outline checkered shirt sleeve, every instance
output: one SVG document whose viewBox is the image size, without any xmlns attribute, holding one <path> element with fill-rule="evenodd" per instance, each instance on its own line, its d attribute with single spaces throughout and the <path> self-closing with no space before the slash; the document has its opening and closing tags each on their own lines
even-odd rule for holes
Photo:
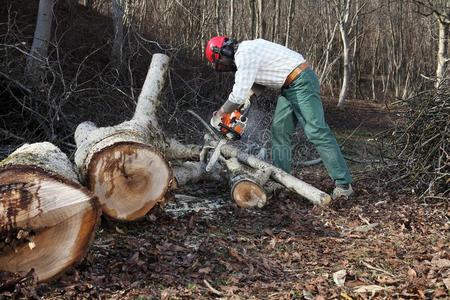
<svg viewBox="0 0 450 300">
<path fill-rule="evenodd" d="M 277 44 L 261 39 L 247 41 L 241 42 L 235 55 L 235 62 L 237 69 L 235 76 L 235 81 L 233 89 L 228 98 L 228 101 L 238 104 L 242 104 L 252 93 L 251 89 L 254 83 L 267 87 L 276 89 L 281 88 L 288 75 L 296 66 L 305 61 L 302 55 L 281 45 Z"/>
</svg>

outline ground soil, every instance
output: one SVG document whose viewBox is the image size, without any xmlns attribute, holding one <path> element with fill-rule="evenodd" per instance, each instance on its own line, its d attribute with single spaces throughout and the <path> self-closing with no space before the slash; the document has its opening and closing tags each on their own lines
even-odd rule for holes
<svg viewBox="0 0 450 300">
<path fill-rule="evenodd" d="M 383 177 L 366 166 L 351 164 L 355 179 L 355 196 L 348 200 L 340 199 L 327 208 L 314 207 L 304 199 L 294 194 L 282 193 L 275 195 L 263 209 L 242 210 L 229 200 L 226 185 L 203 183 L 178 190 L 166 206 L 155 211 L 138 223 L 115 223 L 104 219 L 86 259 L 81 264 L 53 282 L 33 286 L 32 293 L 23 287 L 14 293 L 11 287 L 2 295 L 20 294 L 51 299 L 211 299 L 215 298 L 234 299 L 448 299 L 450 295 L 450 209 L 448 201 L 426 201 L 400 189 L 385 187 Z M 321 165 L 296 170 L 295 175 L 327 192 L 331 192 L 334 185 Z"/>
</svg>

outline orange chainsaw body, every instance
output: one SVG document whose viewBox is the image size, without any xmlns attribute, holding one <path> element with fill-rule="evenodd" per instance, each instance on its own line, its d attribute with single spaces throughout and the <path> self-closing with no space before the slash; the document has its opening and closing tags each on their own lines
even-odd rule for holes
<svg viewBox="0 0 450 300">
<path fill-rule="evenodd" d="M 240 110 L 236 110 L 230 113 L 226 113 L 221 119 L 221 123 L 219 124 L 221 133 L 232 139 L 239 139 L 245 131 L 247 118 L 243 116 Z"/>
</svg>

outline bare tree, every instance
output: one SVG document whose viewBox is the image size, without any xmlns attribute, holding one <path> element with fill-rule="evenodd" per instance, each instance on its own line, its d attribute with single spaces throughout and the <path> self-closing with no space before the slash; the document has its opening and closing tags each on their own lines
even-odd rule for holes
<svg viewBox="0 0 450 300">
<path fill-rule="evenodd" d="M 234 36 L 234 4 L 234 0 L 230 0 L 230 8 L 229 25 L 229 29 L 228 31 L 230 36 Z"/>
<path fill-rule="evenodd" d="M 263 2 L 262 0 L 258 0 L 256 1 L 257 9 L 257 29 L 256 27 L 257 36 L 255 37 L 262 38 L 263 38 Z"/>
<path fill-rule="evenodd" d="M 342 85 L 339 97 L 338 103 L 338 107 L 343 107 L 345 103 L 347 96 L 349 88 L 351 78 L 352 64 L 352 60 L 350 48 L 350 40 L 349 36 L 350 24 L 350 11 L 352 3 L 352 0 L 334 0 L 335 6 L 335 13 L 338 18 L 338 22 L 340 31 L 343 48 L 343 74 Z"/>
<path fill-rule="evenodd" d="M 51 34 L 53 17 L 53 8 L 56 0 L 40 0 L 36 25 L 32 46 L 27 61 L 27 73 L 31 78 L 32 81 L 36 81 L 41 76 L 42 72 L 42 66 L 47 58 L 48 54 L 48 48 Z"/>
<path fill-rule="evenodd" d="M 438 25 L 438 41 L 437 62 L 435 78 L 435 87 L 437 88 L 443 83 L 448 67 L 450 60 L 449 52 L 450 30 L 450 2 L 447 0 L 429 0 L 425 1 L 417 0 L 413 0 L 417 5 L 419 14 L 427 16 L 434 15 L 437 21 Z"/>
<path fill-rule="evenodd" d="M 114 27 L 114 37 L 111 55 L 111 59 L 116 66 L 119 67 L 122 61 L 123 57 L 124 28 L 124 18 L 125 4 L 126 6 L 125 0 L 112 0 L 112 11 Z"/>
<path fill-rule="evenodd" d="M 289 0 L 289 5 L 287 17 L 286 33 L 285 42 L 285 46 L 288 47 L 289 45 L 289 41 L 291 26 L 291 21 L 293 13 L 293 4 L 294 0 Z"/>
</svg>

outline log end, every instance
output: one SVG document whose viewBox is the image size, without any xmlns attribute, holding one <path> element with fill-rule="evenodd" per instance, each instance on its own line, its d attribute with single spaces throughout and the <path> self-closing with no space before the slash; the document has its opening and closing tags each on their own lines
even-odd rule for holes
<svg viewBox="0 0 450 300">
<path fill-rule="evenodd" d="M 332 197 L 331 196 L 327 194 L 322 192 L 320 195 L 320 200 L 319 205 L 322 206 L 326 206 L 330 205 L 332 201 Z"/>
<path fill-rule="evenodd" d="M 12 166 L 0 170 L 0 270 L 12 272 L 29 272 L 33 267 L 40 282 L 49 280 L 83 259 L 93 238 L 98 220 L 100 211 L 95 204 L 93 195 L 79 184 L 57 175 L 53 175 L 37 167 L 25 166 Z"/>
<path fill-rule="evenodd" d="M 256 207 L 261 208 L 266 204 L 267 200 L 267 195 L 264 189 L 258 184 L 252 180 L 248 179 L 240 179 L 233 184 L 231 192 L 231 196 L 238 206 L 242 208 L 252 208 Z"/>
<path fill-rule="evenodd" d="M 172 173 L 168 164 L 160 154 L 148 145 L 134 142 L 120 142 L 103 149 L 99 152 L 95 153 L 89 165 L 87 178 L 89 187 L 95 194 L 98 198 L 104 213 L 112 218 L 123 221 L 132 221 L 143 217 L 157 204 L 164 201 L 164 197 L 171 183 L 172 177 Z"/>
</svg>

